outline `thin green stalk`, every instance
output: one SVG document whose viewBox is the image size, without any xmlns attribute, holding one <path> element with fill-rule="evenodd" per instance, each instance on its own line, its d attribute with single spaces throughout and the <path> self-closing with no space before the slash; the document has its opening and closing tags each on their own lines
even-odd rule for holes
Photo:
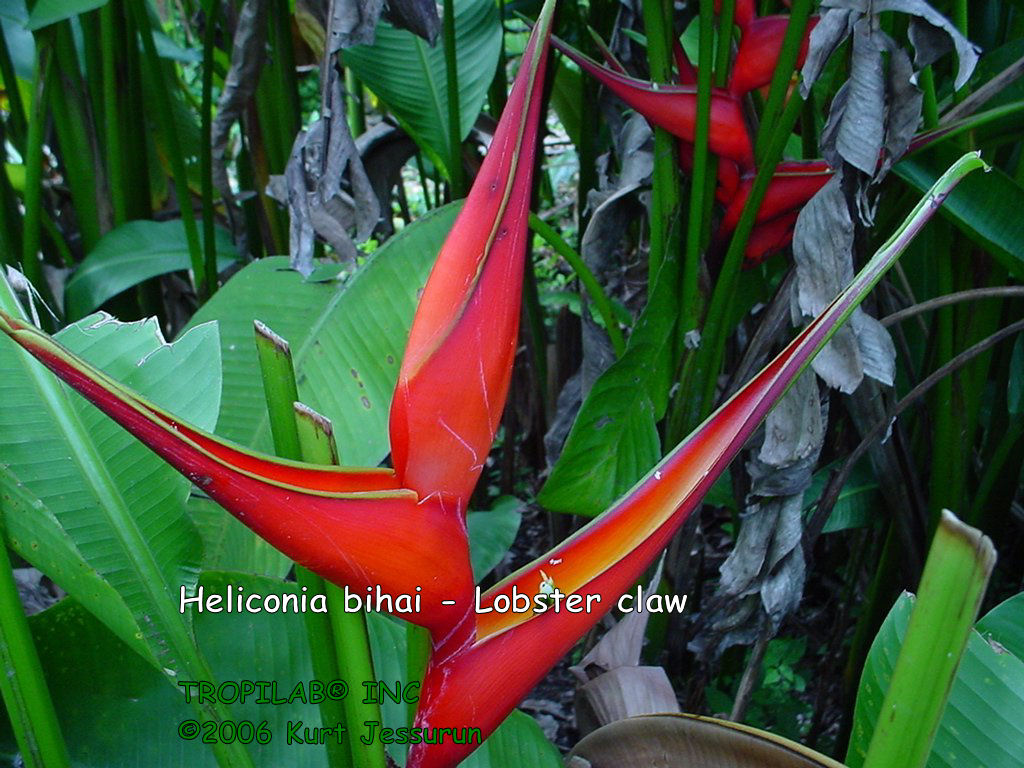
<svg viewBox="0 0 1024 768">
<path fill-rule="evenodd" d="M 200 151 L 200 166 L 204 259 L 204 281 L 211 296 L 217 289 L 217 257 L 215 232 L 212 166 L 212 85 L 217 18 L 220 10 L 220 0 L 210 0 L 207 10 L 203 44 L 201 126 Z"/>
<path fill-rule="evenodd" d="M 18 592 L 4 538 L 0 535 L 0 688 L 22 760 L 26 768 L 62 768 L 70 765 L 70 759 L 44 676 L 39 658 Z"/>
<path fill-rule="evenodd" d="M 136 28 L 142 42 L 157 110 L 158 122 L 165 142 L 189 250 L 191 264 L 197 292 L 202 297 L 207 296 L 210 289 L 205 280 L 205 268 L 198 230 L 192 209 L 187 172 L 173 114 L 170 85 L 164 71 L 164 63 L 158 56 L 148 15 L 148 6 L 145 0 L 129 0 Z"/>
<path fill-rule="evenodd" d="M 51 81 L 52 47 L 37 38 L 34 71 L 33 93 L 24 158 L 26 170 L 22 248 L 21 260 L 23 273 L 37 289 L 46 295 L 48 291 L 43 275 L 39 256 L 41 237 L 43 148 L 46 119 L 46 104 Z"/>
<path fill-rule="evenodd" d="M 421 684 L 421 689 L 430 657 L 431 647 L 429 634 L 425 628 L 407 622 L 406 627 L 406 662 L 408 679 L 409 683 L 417 682 Z M 408 708 L 408 721 L 413 722 L 417 709 L 417 703 L 410 702 Z"/>
<path fill-rule="evenodd" d="M 923 93 L 923 125 L 925 130 L 933 130 L 939 126 L 939 117 L 933 70 L 930 64 L 919 73 L 918 84 Z"/>
<path fill-rule="evenodd" d="M 352 726 L 382 720 L 380 702 L 365 695 L 365 690 L 360 690 L 363 681 L 376 681 L 365 611 L 347 612 L 343 590 L 316 577 L 319 581 L 327 598 L 330 627 L 333 637 L 334 660 L 337 666 L 339 678 L 348 681 L 351 690 L 343 701 L 344 719 L 349 724 L 352 738 L 348 740 L 352 763 L 357 768 L 386 768 L 387 760 L 384 744 L 378 741 L 367 745 L 352 732 Z M 295 402 L 295 420 L 303 460 L 316 464 L 338 464 L 338 455 L 330 421 L 306 406 Z"/>
<path fill-rule="evenodd" d="M 721 88 L 728 84 L 729 66 L 731 57 L 736 0 L 724 0 L 720 8 L 718 30 L 718 44 L 716 52 L 715 73 L 715 86 Z"/>
<path fill-rule="evenodd" d="M 677 258 L 680 250 L 680 238 L 677 220 L 681 205 L 676 139 L 663 129 L 654 128 L 654 166 L 652 182 L 651 226 L 648 277 L 648 294 L 653 290 L 658 272 L 665 260 Z M 647 34 L 649 69 L 654 82 L 669 82 L 671 78 L 671 47 L 672 27 L 671 20 L 672 0 L 643 0 L 644 23 Z"/>
<path fill-rule="evenodd" d="M 760 166 L 726 253 L 704 323 L 704 337 L 697 353 L 697 383 L 704 386 L 700 412 L 692 424 L 698 423 L 700 417 L 710 412 L 714 399 L 718 370 L 720 366 L 729 329 L 724 327 L 735 295 L 735 286 L 745 249 L 755 223 L 756 215 L 759 210 L 788 138 L 802 110 L 803 102 L 798 93 L 794 92 L 779 119 L 764 159 Z"/>
<path fill-rule="evenodd" d="M 5 36 L 0 33 L 0 77 L 3 81 L 7 93 L 9 113 L 7 120 L 12 143 L 19 152 L 24 153 L 28 127 L 28 121 L 22 101 L 17 78 Z"/>
<path fill-rule="evenodd" d="M 78 65 L 78 56 L 69 21 L 63 21 L 53 26 L 52 32 L 54 45 L 56 86 L 50 89 L 49 104 L 60 147 L 60 159 L 75 208 L 76 220 L 84 248 L 88 252 L 96 245 L 103 230 L 97 196 L 103 185 L 98 175 L 95 137 L 91 134 L 92 122 L 89 118 L 84 87 Z"/>
<path fill-rule="evenodd" d="M 464 198 L 466 193 L 462 156 L 461 115 L 457 61 L 458 54 L 456 46 L 454 0 L 443 0 L 443 39 L 445 59 L 448 102 L 449 154 L 449 175 L 452 199 Z"/>
<path fill-rule="evenodd" d="M 121 39 L 121 44 L 115 48 L 124 68 L 124 81 L 119 118 L 121 141 L 122 183 L 125 188 L 126 211 L 125 216 L 127 220 L 148 218 L 152 214 L 153 202 L 149 163 L 149 156 L 156 151 L 151 145 L 152 137 L 148 126 L 144 97 L 146 86 L 133 16 L 125 4 L 136 0 L 107 0 L 113 11 L 116 30 Z"/>
<path fill-rule="evenodd" d="M 303 459 L 303 445 L 300 439 L 298 422 L 293 409 L 298 397 L 289 344 L 257 320 L 254 325 L 256 346 L 275 451 L 280 457 L 296 460 Z M 330 618 L 331 608 L 328 604 L 328 615 L 311 612 L 304 613 L 314 677 L 323 681 L 342 679 L 335 650 L 336 645 Z M 342 702 L 327 698 L 319 704 L 322 724 L 326 727 L 333 727 L 347 721 Z M 333 739 L 328 739 L 325 746 L 331 768 L 347 768 L 352 765 L 349 748 Z M 296 566 L 296 581 L 311 594 L 327 594 L 323 579 L 301 566 Z"/>
<path fill-rule="evenodd" d="M 714 0 L 701 0 L 699 14 L 699 38 L 697 104 L 693 158 L 693 170 L 691 180 L 685 254 L 682 273 L 680 338 L 697 329 L 700 317 L 701 307 L 699 287 L 699 275 L 705 218 L 707 209 L 705 196 L 708 186 L 708 174 L 715 175 L 716 171 L 709 166 L 709 151 L 712 74 L 712 66 L 714 51 Z M 727 46 L 726 35 L 720 37 L 720 49 Z"/>
<path fill-rule="evenodd" d="M 959 418 L 961 408 L 955 407 L 954 398 L 959 398 L 959 372 L 942 379 L 935 387 L 934 398 L 929 498 L 930 518 L 930 529 L 937 525 L 942 508 L 957 506 L 960 500 L 958 489 L 962 487 L 962 459 Z M 930 261 L 934 266 L 937 282 L 936 295 L 948 295 L 954 291 L 951 241 L 954 237 L 948 222 L 938 221 L 932 224 L 930 253 L 935 255 Z M 936 367 L 948 362 L 954 356 L 954 329 L 955 307 L 947 306 L 935 311 L 935 337 Z"/>
<path fill-rule="evenodd" d="M 547 223 L 531 212 L 529 218 L 529 227 L 539 235 L 570 265 L 586 291 L 603 322 L 617 356 L 621 357 L 625 350 L 625 340 L 615 316 L 613 307 L 599 282 L 582 257 Z"/>
<path fill-rule="evenodd" d="M 863 766 L 867 768 L 924 768 L 965 647 L 997 557 L 992 542 L 978 531 L 965 525 L 947 510 L 943 512 L 922 576 L 916 600 Z"/>
<path fill-rule="evenodd" d="M 812 0 L 794 0 L 789 16 L 789 20 L 783 42 L 773 75 L 767 99 L 762 113 L 755 143 L 755 155 L 756 163 L 759 167 L 763 165 L 769 154 L 773 138 L 776 133 L 776 124 L 780 119 L 780 113 L 784 114 L 784 106 L 810 16 Z"/>
<path fill-rule="evenodd" d="M 978 484 L 968 518 L 973 525 L 979 523 L 983 513 L 987 507 L 989 498 L 997 482 L 1001 478 L 1006 464 L 1016 444 L 1024 435 L 1024 414 L 1017 414 L 1012 416 L 1002 436 L 984 465 L 984 471 Z"/>
<path fill-rule="evenodd" d="M 345 77 L 346 107 L 349 129 L 353 137 L 360 136 L 366 129 L 365 108 L 362 83 L 351 68 L 345 68 Z"/>
<path fill-rule="evenodd" d="M 116 31 L 113 3 L 109 2 L 100 9 L 100 24 L 103 88 L 103 110 L 104 132 L 106 148 L 107 172 L 115 227 L 127 220 L 127 203 L 122 164 L 121 117 L 119 108 L 118 87 L 116 71 L 115 55 L 120 39 Z"/>
</svg>

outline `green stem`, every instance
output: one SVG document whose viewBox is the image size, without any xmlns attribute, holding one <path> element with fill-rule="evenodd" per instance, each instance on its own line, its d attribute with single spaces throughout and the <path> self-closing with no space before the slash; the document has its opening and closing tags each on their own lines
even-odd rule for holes
<svg viewBox="0 0 1024 768">
<path fill-rule="evenodd" d="M 113 4 L 109 2 L 100 10 L 100 17 L 103 90 L 103 112 L 108 181 L 111 195 L 115 227 L 127 220 L 127 205 L 125 189 L 123 183 L 122 148 L 117 78 L 115 64 L 115 53 L 120 40 L 116 31 Z"/>
<path fill-rule="evenodd" d="M 956 506 L 959 500 L 958 490 L 961 486 L 961 440 L 957 437 L 959 430 L 959 408 L 954 407 L 954 397 L 958 397 L 959 372 L 943 378 L 935 387 L 929 496 L 930 504 L 930 531 L 938 522 L 940 513 L 943 508 Z M 932 240 L 929 252 L 935 255 L 933 262 L 936 271 L 937 295 L 948 295 L 954 291 L 954 278 L 951 260 L 954 252 L 949 243 L 953 235 L 951 226 L 946 222 L 933 222 L 930 236 Z M 946 306 L 935 312 L 936 367 L 943 365 L 954 356 L 954 307 Z"/>
<path fill-rule="evenodd" d="M 573 270 L 588 294 L 603 322 L 617 356 L 621 357 L 625 351 L 626 344 L 610 301 L 596 277 L 584 260 L 550 225 L 531 212 L 529 216 L 529 225 L 532 230 L 543 238 L 559 255 L 563 257 Z"/>
<path fill-rule="evenodd" d="M 956 673 L 997 556 L 991 541 L 976 530 L 965 525 L 949 512 L 944 511 L 923 572 L 916 601 L 862 768 L 924 768 Z"/>
<path fill-rule="evenodd" d="M 91 131 L 93 127 L 88 115 L 87 100 L 78 64 L 78 54 L 72 35 L 70 22 L 64 20 L 53 26 L 56 86 L 49 91 L 49 104 L 60 147 L 60 159 L 75 208 L 75 216 L 85 252 L 91 251 L 100 238 L 102 230 L 97 194 L 102 185 L 98 176 L 95 138 Z"/>
<path fill-rule="evenodd" d="M 337 464 L 337 456 L 329 421 L 299 403 L 294 368 L 288 343 L 257 320 L 255 327 L 257 350 L 275 451 L 280 457 L 320 464 Z M 362 646 L 353 636 L 360 626 L 365 637 L 365 614 L 346 614 L 342 593 L 315 573 L 296 565 L 296 580 L 311 593 L 325 594 L 328 605 L 328 614 L 305 613 L 314 676 L 321 680 L 343 679 L 355 688 L 357 681 L 373 679 L 368 647 L 365 651 L 365 663 L 361 662 Z M 349 724 L 349 733 L 354 733 L 353 725 L 364 721 L 369 713 L 359 710 L 357 705 L 362 698 L 358 690 L 352 690 L 343 702 L 327 700 L 320 703 L 321 722 L 327 727 Z M 358 738 L 347 739 L 348 745 L 329 739 L 325 745 L 330 767 L 383 768 L 383 763 L 359 757 L 367 749 Z M 383 745 L 370 745 L 378 751 L 382 753 Z"/>
<path fill-rule="evenodd" d="M 211 286 L 206 284 L 204 259 L 192 206 L 187 172 L 173 114 L 170 85 L 164 71 L 164 63 L 158 56 L 148 15 L 148 6 L 145 0 L 129 0 L 137 31 L 142 41 L 143 49 L 150 76 L 160 129 L 164 139 L 186 236 L 197 293 L 202 297 L 207 296 Z"/>
<path fill-rule="evenodd" d="M 735 0 L 723 0 L 720 10 L 718 29 L 718 44 L 716 53 L 715 72 L 715 86 L 723 89 L 728 84 L 729 66 L 732 49 L 733 31 L 735 12 Z"/>
<path fill-rule="evenodd" d="M 28 122 L 18 85 L 18 81 L 8 47 L 5 36 L 0 33 L 0 77 L 3 81 L 7 94 L 9 110 L 8 123 L 12 143 L 18 151 L 24 153 L 26 138 L 28 130 Z"/>
<path fill-rule="evenodd" d="M 712 74 L 712 65 L 714 50 L 714 5 L 712 0 L 701 0 L 699 15 L 699 38 L 697 104 L 693 158 L 693 171 L 691 179 L 685 253 L 682 274 L 680 339 L 698 327 L 701 309 L 699 286 L 699 275 L 705 217 L 705 195 L 708 185 L 707 175 L 709 170 L 714 174 L 715 168 L 709 168 L 709 151 Z M 723 34 L 720 38 L 720 48 L 726 48 L 726 38 Z"/>
<path fill-rule="evenodd" d="M 362 682 L 375 680 L 366 616 L 364 611 L 352 613 L 346 610 L 343 590 L 308 572 L 308 581 L 317 580 L 327 598 L 329 629 L 334 642 L 326 647 L 333 657 L 339 679 L 348 681 L 351 688 L 342 705 L 345 722 L 349 724 L 353 737 L 348 740 L 352 764 L 358 768 L 386 768 L 387 761 L 384 744 L 379 741 L 368 745 L 354 735 L 351 727 L 371 721 L 381 722 L 382 718 L 379 700 L 366 701 L 365 691 L 358 690 Z M 294 416 L 303 460 L 315 464 L 338 464 L 338 456 L 330 421 L 303 405 L 296 402 Z"/>
<path fill-rule="evenodd" d="M 70 765 L 70 760 L 32 636 L 18 593 L 5 543 L 0 540 L 0 689 L 14 733 L 20 754 L 26 768 L 60 768 Z"/>
<path fill-rule="evenodd" d="M 463 198 L 466 193 L 462 157 L 461 117 L 460 108 L 456 42 L 454 0 L 444 0 L 443 9 L 443 38 L 445 59 L 448 103 L 449 163 L 449 177 L 451 184 L 451 199 Z"/>
<path fill-rule="evenodd" d="M 938 127 L 939 119 L 937 100 L 935 89 L 933 68 L 930 65 L 922 69 L 919 75 L 918 83 L 923 93 L 923 125 L 926 130 L 932 130 Z"/>
<path fill-rule="evenodd" d="M 363 97 L 363 88 L 362 83 L 351 68 L 345 68 L 346 109 L 349 128 L 353 137 L 357 137 L 366 131 L 365 108 Z"/>
<path fill-rule="evenodd" d="M 648 296 L 653 288 L 664 260 L 678 258 L 680 247 L 677 219 L 681 204 L 676 139 L 662 128 L 654 128 L 654 167 L 652 181 L 651 226 L 648 274 Z M 643 0 L 644 23 L 647 34 L 649 69 L 653 82 L 669 82 L 671 77 L 671 43 L 672 31 L 671 16 L 672 0 Z"/>
<path fill-rule="evenodd" d="M 783 105 L 790 86 L 809 19 L 812 4 L 812 0 L 794 0 L 780 53 L 774 71 L 767 99 L 762 113 L 755 144 L 755 154 L 756 162 L 759 167 L 764 163 L 769 154 L 780 113 L 784 113 Z"/>
<path fill-rule="evenodd" d="M 211 296 L 217 290 L 217 254 L 216 250 L 212 170 L 212 85 L 217 17 L 220 9 L 220 0 L 209 0 L 203 43 L 203 57 L 200 156 L 200 166 L 204 259 L 204 281 Z"/>
<path fill-rule="evenodd" d="M 718 369 L 724 354 L 724 346 L 730 330 L 724 327 L 735 295 L 735 287 L 746 246 L 753 229 L 757 215 L 789 136 L 802 110 L 803 100 L 795 92 L 787 104 L 779 120 L 742 212 L 726 253 L 704 324 L 705 334 L 697 354 L 697 381 L 704 386 L 700 416 L 709 413 L 714 400 Z"/>
<path fill-rule="evenodd" d="M 51 80 L 52 47 L 37 37 L 32 102 L 28 127 L 25 156 L 26 177 L 24 196 L 24 218 L 22 244 L 22 271 L 38 291 L 47 293 L 39 256 L 41 236 L 43 148 L 46 119 L 46 103 Z"/>
</svg>

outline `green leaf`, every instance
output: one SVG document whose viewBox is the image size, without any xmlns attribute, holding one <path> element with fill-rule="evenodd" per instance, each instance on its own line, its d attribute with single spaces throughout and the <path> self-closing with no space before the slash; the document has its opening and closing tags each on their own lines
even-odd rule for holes
<svg viewBox="0 0 1024 768">
<path fill-rule="evenodd" d="M 997 642 L 1005 649 L 1019 659 L 1024 660 L 1024 591 L 998 605 L 981 619 L 975 627 L 985 640 Z"/>
<path fill-rule="evenodd" d="M 558 58 L 555 63 L 555 71 L 551 94 L 551 102 L 567 134 L 576 146 L 580 144 L 581 121 L 581 114 L 582 74 L 576 66 L 564 58 Z"/>
<path fill-rule="evenodd" d="M 853 469 L 847 481 L 841 490 L 834 506 L 821 532 L 826 533 L 865 527 L 877 517 L 877 498 L 879 487 L 868 464 L 860 461 Z M 840 462 L 836 461 L 824 467 L 814 473 L 810 487 L 804 492 L 804 515 L 808 516 L 816 509 L 823 491 L 832 473 L 838 469 Z"/>
<path fill-rule="evenodd" d="M 471 512 L 467 515 L 470 553 L 475 582 L 479 582 L 500 563 L 516 538 L 522 516 L 522 502 L 513 497 L 500 497 L 491 510 Z"/>
<path fill-rule="evenodd" d="M 27 23 L 27 28 L 32 31 L 70 18 L 77 15 L 88 12 L 106 5 L 108 0 L 37 0 L 32 10 Z"/>
<path fill-rule="evenodd" d="M 563 764 L 559 753 L 555 746 L 548 741 L 540 727 L 535 720 L 519 710 L 512 712 L 504 722 L 483 744 L 479 749 L 460 764 L 461 768 L 519 768 L 526 765 L 532 768 L 560 768 Z"/>
<path fill-rule="evenodd" d="M 232 278 L 194 317 L 189 325 L 218 320 L 224 368 L 222 407 L 217 430 L 222 436 L 264 451 L 271 451 L 268 416 L 253 338 L 253 319 L 260 319 L 291 344 L 300 399 L 332 421 L 342 466 L 376 466 L 390 451 L 387 433 L 388 410 L 418 295 L 461 204 L 455 204 L 432 211 L 391 239 L 347 282 L 307 283 L 299 273 L 289 270 L 286 257 L 265 258 L 249 265 Z"/>
<path fill-rule="evenodd" d="M 447 171 L 448 147 L 448 98 L 444 50 L 440 43 L 433 48 L 410 32 L 396 29 L 382 19 L 376 30 L 376 38 L 373 46 L 357 46 L 344 51 L 343 58 L 345 65 L 352 68 L 361 81 L 385 103 L 409 134 L 439 167 Z M 497 6 L 492 0 L 454 0 L 461 134 L 463 139 L 468 135 L 481 110 L 497 66 L 502 38 Z"/>
<path fill-rule="evenodd" d="M 96 246 L 85 258 L 67 284 L 65 291 L 65 307 L 69 317 L 78 318 L 96 309 L 113 296 L 146 280 L 170 272 L 190 269 L 191 263 L 183 225 L 181 219 L 163 222 L 145 221 L 130 221 L 112 230 L 100 239 Z M 218 269 L 224 269 L 237 259 L 237 251 L 228 232 L 217 227 L 215 240 L 218 256 Z"/>
<path fill-rule="evenodd" d="M 960 768 L 964 766 L 984 766 L 988 768 L 1017 768 L 1024 763 L 1024 660 L 1008 648 L 1024 646 L 1024 636 L 1019 630 L 1022 595 L 1018 595 L 997 608 L 982 620 L 972 632 L 954 682 L 927 764 L 928 768 Z M 906 632 L 914 598 L 905 592 L 897 601 L 881 627 L 869 651 L 859 688 L 847 764 L 852 768 L 861 767 Z M 1008 624 L 1007 617 L 1018 624 L 1018 630 L 999 647 L 989 642 L 988 633 L 995 634 Z"/>
<path fill-rule="evenodd" d="M 599 514 L 636 483 L 661 458 L 661 446 L 656 424 L 664 416 L 671 384 L 678 267 L 675 260 L 668 260 L 662 268 L 650 300 L 629 340 L 626 352 L 598 378 L 584 402 L 569 434 L 562 452 L 538 498 L 538 502 L 550 510 L 590 516 Z"/>
<path fill-rule="evenodd" d="M 939 211 L 980 247 L 990 252 L 1008 271 L 1019 279 L 1024 277 L 1024 218 L 1017 213 L 1024 209 L 1024 188 L 1004 172 L 994 167 L 989 173 L 967 176 L 948 197 Z M 957 156 L 956 150 L 938 147 L 933 151 L 919 153 L 898 163 L 893 170 L 917 192 L 926 192 Z"/>
<path fill-rule="evenodd" d="M 180 586 L 195 586 L 200 540 L 184 509 L 189 483 L 104 415 L 68 389 L 6 337 L 0 340 L 0 490 L 10 546 L 97 614 L 125 642 L 172 675 L 200 667 L 185 619 L 176 609 Z M 125 325 L 99 314 L 66 329 L 55 337 L 63 344 L 161 406 L 200 426 L 211 427 L 218 406 L 219 362 L 213 327 L 200 328 L 171 345 L 164 343 L 155 320 Z M 6 283 L 0 283 L 0 307 L 17 312 Z"/>
</svg>

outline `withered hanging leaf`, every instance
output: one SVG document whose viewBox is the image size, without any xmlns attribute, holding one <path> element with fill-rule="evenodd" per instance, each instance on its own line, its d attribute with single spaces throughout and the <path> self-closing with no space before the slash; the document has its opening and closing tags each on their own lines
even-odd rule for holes
<svg viewBox="0 0 1024 768">
<path fill-rule="evenodd" d="M 365 171 L 377 198 L 381 214 L 390 210 L 393 189 L 401 180 L 401 170 L 405 163 L 417 152 L 417 146 L 403 129 L 383 121 L 369 128 L 354 140 Z M 376 229 L 378 239 L 385 239 L 394 233 L 391 217 L 382 215 Z"/>
<path fill-rule="evenodd" d="M 836 135 L 836 151 L 845 160 L 870 176 L 874 175 L 885 139 L 886 92 L 880 35 L 867 19 L 860 19 L 854 29 L 848 95 L 841 115 Z"/>
<path fill-rule="evenodd" d="M 914 73 L 910 58 L 906 51 L 896 45 L 889 37 L 884 38 L 889 55 L 886 81 L 888 110 L 886 118 L 886 125 L 883 161 L 875 180 L 880 180 L 888 171 L 894 162 L 906 153 L 921 121 L 923 101 L 923 93 L 914 83 Z"/>
<path fill-rule="evenodd" d="M 320 236 L 343 258 L 356 258 L 356 249 L 348 231 L 355 226 L 357 240 L 362 241 L 369 237 L 379 217 L 379 207 L 376 195 L 363 167 L 345 119 L 344 103 L 338 78 L 331 68 L 330 95 L 326 112 L 305 131 L 300 132 L 296 138 L 284 175 L 271 177 L 267 193 L 288 206 L 290 218 L 289 249 L 292 267 L 306 276 L 312 271 L 314 235 Z M 351 195 L 341 187 L 346 169 Z"/>
<path fill-rule="evenodd" d="M 798 218 L 794 236 L 794 255 L 797 273 L 796 311 L 803 316 L 812 316 L 825 307 L 852 277 L 853 224 L 837 175 L 805 207 Z M 864 373 L 885 383 L 891 383 L 895 365 L 895 351 L 887 331 L 857 308 L 852 316 L 850 325 L 840 330 L 812 363 L 813 370 L 829 385 L 847 394 L 857 388 Z"/>
<path fill-rule="evenodd" d="M 371 45 L 374 41 L 374 34 L 383 6 L 383 0 L 333 0 L 331 7 L 331 16 L 329 20 L 328 43 L 328 53 L 334 53 L 339 50 L 357 45 Z"/>
<path fill-rule="evenodd" d="M 440 30 L 440 23 L 436 3 L 431 0 L 387 0 L 386 6 L 384 0 L 333 0 L 333 14 L 330 25 L 330 52 L 358 45 L 373 45 L 376 28 L 381 14 L 395 26 L 409 31 L 434 45 Z"/>
<path fill-rule="evenodd" d="M 237 238 L 244 228 L 237 221 L 236 203 L 227 174 L 227 145 L 232 126 L 242 114 L 258 84 L 265 51 L 267 0 L 245 0 L 237 18 L 237 23 L 232 45 L 231 62 L 218 103 L 216 115 L 211 130 L 212 171 L 213 183 L 225 202 L 226 211 L 234 233 Z"/>
<path fill-rule="evenodd" d="M 818 454 L 824 435 L 824 424 L 819 403 L 819 391 L 812 371 L 804 371 L 779 403 L 768 415 L 765 422 L 765 437 L 758 455 L 762 462 L 775 467 L 782 467 Z"/>
<path fill-rule="evenodd" d="M 805 100 L 810 94 L 811 89 L 821 74 L 828 60 L 834 52 L 851 34 L 857 17 L 851 10 L 834 8 L 824 12 L 812 31 L 809 40 L 808 52 L 802 70 L 801 94 Z"/>
<path fill-rule="evenodd" d="M 437 4 L 432 0 L 388 0 L 384 15 L 395 26 L 406 29 L 434 45 L 440 30 L 440 21 L 437 9 Z"/>
<path fill-rule="evenodd" d="M 952 22 L 923 0 L 874 0 L 872 7 L 875 13 L 890 11 L 898 11 L 918 17 L 934 27 L 941 29 L 950 39 L 957 53 L 958 61 L 958 69 L 954 84 L 955 89 L 963 87 L 973 72 L 980 55 L 980 49 L 965 37 Z M 933 51 L 925 51 L 926 55 Z"/>
<path fill-rule="evenodd" d="M 957 90 L 965 84 L 976 66 L 981 50 L 964 36 L 952 22 L 923 0 L 823 0 L 822 7 L 850 12 L 857 16 L 877 15 L 889 11 L 901 12 L 921 19 L 947 36 L 958 56 L 958 68 L 954 86 Z M 927 66 L 950 48 L 941 51 L 942 45 L 936 41 L 935 33 L 916 26 L 911 21 L 910 35 L 918 56 L 914 63 L 919 67 Z M 808 62 L 814 54 L 814 40 L 813 35 Z M 917 48 L 919 41 L 923 48 Z"/>
</svg>

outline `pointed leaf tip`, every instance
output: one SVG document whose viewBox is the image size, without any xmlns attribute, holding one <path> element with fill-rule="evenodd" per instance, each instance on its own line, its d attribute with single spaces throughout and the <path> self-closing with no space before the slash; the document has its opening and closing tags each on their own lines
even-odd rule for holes
<svg viewBox="0 0 1024 768">
<path fill-rule="evenodd" d="M 523 62 L 487 155 L 464 206 L 440 252 L 415 315 L 392 404 L 390 426 L 394 466 L 403 485 L 425 496 L 437 493 L 446 505 L 463 511 L 490 450 L 506 398 L 516 346 L 536 140 L 554 1 L 550 0 L 544 6 L 523 56 Z"/>
</svg>

